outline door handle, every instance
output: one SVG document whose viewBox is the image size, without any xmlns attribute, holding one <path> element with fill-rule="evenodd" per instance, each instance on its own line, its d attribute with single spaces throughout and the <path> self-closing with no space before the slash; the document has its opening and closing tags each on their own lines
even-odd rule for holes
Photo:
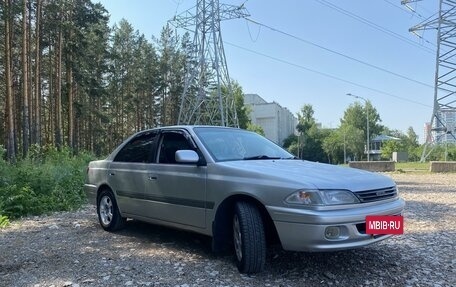
<svg viewBox="0 0 456 287">
<path fill-rule="evenodd" d="M 114 172 L 110 172 L 109 174 L 110 176 L 114 176 L 116 174 Z"/>
<path fill-rule="evenodd" d="M 157 180 L 157 177 L 155 176 L 150 176 L 149 175 L 148 180 L 151 181 Z"/>
</svg>

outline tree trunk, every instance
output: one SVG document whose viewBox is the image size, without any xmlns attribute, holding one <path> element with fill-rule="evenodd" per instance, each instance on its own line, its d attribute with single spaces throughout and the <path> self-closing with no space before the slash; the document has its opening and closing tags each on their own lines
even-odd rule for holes
<svg viewBox="0 0 456 287">
<path fill-rule="evenodd" d="M 32 46 L 33 48 L 32 41 L 32 12 L 33 10 L 31 1 L 28 1 L 27 7 L 28 11 L 27 30 L 27 41 L 28 45 L 27 45 L 28 73 L 28 96 L 29 104 L 28 102 L 29 110 L 28 108 L 29 118 L 29 130 L 30 144 L 36 143 L 36 139 L 33 138 L 32 129 L 33 120 L 34 104 L 33 95 L 34 97 L 33 84 L 33 70 L 32 65 L 33 61 L 32 54 Z"/>
<path fill-rule="evenodd" d="M 40 28 L 41 22 L 41 7 L 42 5 L 41 0 L 36 0 L 36 4 L 37 6 L 36 10 L 35 35 L 36 39 L 35 40 L 35 89 L 35 104 L 34 109 L 35 107 L 33 126 L 33 133 L 35 138 L 35 142 L 39 145 L 43 144 L 42 143 L 41 134 L 41 78 L 40 74 L 41 64 L 41 49 L 40 44 L 41 32 Z"/>
<path fill-rule="evenodd" d="M 61 24 L 63 23 L 61 22 L 58 24 L 60 25 L 59 29 L 56 50 L 56 57 L 55 61 L 56 61 L 55 91 L 55 100 L 56 98 L 55 107 L 55 141 L 56 147 L 60 150 L 62 146 L 62 97 L 61 93 L 62 81 L 62 40 L 63 36 Z"/>
<path fill-rule="evenodd" d="M 66 76 L 68 99 L 68 145 L 72 150 L 74 147 L 74 96 L 73 73 L 73 54 L 74 52 L 72 47 L 71 47 L 73 39 L 73 25 L 69 29 L 67 37 L 68 37 L 67 42 L 70 46 L 67 58 L 66 59 Z M 72 11 L 74 3 L 71 1 L 71 9 L 69 9 L 68 21 L 74 22 L 73 17 Z"/>
<path fill-rule="evenodd" d="M 93 113 L 94 107 L 94 97 L 90 97 L 88 100 L 89 105 L 91 110 L 88 115 L 88 133 L 89 135 L 88 140 L 89 138 L 88 145 L 88 150 L 92 153 L 94 153 L 94 143 L 97 139 L 94 130 L 95 130 L 93 125 L 94 119 L 93 115 L 95 114 Z"/>
<path fill-rule="evenodd" d="M 80 145 L 79 141 L 80 137 L 80 114 L 77 109 L 75 115 L 74 133 L 73 148 L 73 150 L 74 154 L 78 154 L 79 150 L 79 145 Z M 74 98 L 77 101 L 79 98 L 79 88 L 77 84 L 75 85 Z"/>
<path fill-rule="evenodd" d="M 68 62 L 67 65 L 67 70 L 66 74 L 67 78 L 68 100 L 68 145 L 72 150 L 74 147 L 74 113 L 73 109 L 74 105 L 73 106 L 74 99 L 73 92 L 74 94 L 73 85 L 73 76 L 71 66 Z M 72 58 L 71 54 L 69 57 L 69 62 L 71 62 Z"/>
<path fill-rule="evenodd" d="M 55 84 L 53 64 L 53 54 L 52 52 L 56 53 L 56 47 L 55 43 L 53 47 L 52 44 L 49 45 L 48 60 L 48 77 L 49 81 L 48 94 L 49 99 L 47 102 L 47 106 L 48 107 L 44 106 L 44 120 L 45 130 L 44 135 L 46 144 L 54 144 L 54 135 L 53 137 L 55 122 L 54 112 L 55 100 Z M 49 30 L 49 36 L 48 40 L 50 44 L 51 43 L 55 42 L 53 39 L 51 32 Z M 47 115 L 45 114 L 47 110 Z"/>
<path fill-rule="evenodd" d="M 22 93 L 23 101 L 22 112 L 23 116 L 22 121 L 22 146 L 23 152 L 22 156 L 25 157 L 27 154 L 29 147 L 30 126 L 29 113 L 29 96 L 28 89 L 29 91 L 28 82 L 28 73 L 27 36 L 27 0 L 23 0 L 22 15 Z"/>
<path fill-rule="evenodd" d="M 5 68 L 6 96 L 7 138 L 7 157 L 10 162 L 16 162 L 15 143 L 14 117 L 13 110 L 13 93 L 12 84 L 13 86 L 12 78 L 11 55 L 12 51 L 11 46 L 11 26 L 12 22 L 11 11 L 11 0 L 4 0 L 4 10 L 5 44 L 5 60 L 6 66 Z"/>
</svg>

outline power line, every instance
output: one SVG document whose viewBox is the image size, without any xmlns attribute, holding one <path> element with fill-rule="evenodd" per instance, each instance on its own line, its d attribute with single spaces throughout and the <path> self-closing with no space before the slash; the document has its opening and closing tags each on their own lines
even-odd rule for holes
<svg viewBox="0 0 456 287">
<path fill-rule="evenodd" d="M 426 17 L 422 15 L 414 8 L 409 5 L 410 2 L 402 1 L 402 5 L 398 5 L 388 0 L 383 0 L 387 3 L 395 7 L 408 14 L 410 14 L 416 16 L 425 21 L 427 21 L 432 18 L 436 16 L 436 13 L 434 13 L 430 16 Z M 416 36 L 425 42 L 435 47 L 438 47 L 435 43 L 430 41 L 425 38 L 424 37 L 424 36 L 417 33 L 412 33 Z M 423 9 L 431 13 L 433 13 L 423 7 L 420 7 Z M 415 2 L 416 6 L 419 3 Z"/>
<path fill-rule="evenodd" d="M 232 42 L 222 41 L 227 45 L 235 47 L 239 49 L 244 50 L 257 55 L 282 63 L 310 72 L 326 77 L 339 81 L 346 83 L 362 88 L 378 93 L 382 94 L 398 99 L 412 103 L 422 106 L 432 108 L 432 106 L 425 104 L 396 95 L 374 88 L 348 80 L 326 73 L 311 69 L 301 65 L 285 60 L 272 56 L 256 51 L 231 43 Z"/>
<path fill-rule="evenodd" d="M 369 63 L 355 58 L 340 52 L 331 49 L 296 36 L 289 33 L 256 21 L 249 18 L 245 18 L 246 20 L 271 30 L 307 44 L 337 55 L 345 58 L 359 63 L 369 67 L 395 76 L 427 87 L 432 88 L 434 87 L 428 84 L 411 78 L 375 65 Z"/>
<path fill-rule="evenodd" d="M 402 41 L 419 48 L 427 52 L 428 53 L 435 54 L 436 51 L 430 48 L 420 45 L 413 41 L 393 31 L 374 23 L 373 22 L 353 13 L 340 7 L 325 0 L 314 0 L 317 2 L 327 7 L 337 11 L 349 17 L 367 25 L 373 28 L 391 36 Z M 436 45 L 432 43 L 423 38 L 422 39 L 428 43 L 434 46 Z"/>
<path fill-rule="evenodd" d="M 401 3 L 403 5 L 409 10 L 414 13 L 416 13 L 417 9 L 416 9 L 418 6 L 418 2 L 422 0 L 402 0 Z M 426 11 L 427 12 L 431 14 L 435 13 L 429 10 L 425 7 L 421 5 L 419 8 Z M 415 4 L 415 8 L 414 8 L 409 5 L 410 3 L 414 3 Z"/>
<path fill-rule="evenodd" d="M 419 17 L 420 18 L 424 19 L 425 17 L 421 15 L 422 14 L 409 10 L 411 9 L 406 9 L 401 5 L 399 5 L 388 0 L 384 0 L 384 1 L 392 6 L 397 8 L 405 13 L 409 14 L 410 15 L 415 15 Z"/>
<path fill-rule="evenodd" d="M 247 28 L 250 38 L 252 42 L 257 42 L 258 39 L 261 31 L 261 27 L 260 25 L 257 33 L 257 34 L 255 38 L 254 39 L 250 30 L 249 23 L 249 21 L 244 22 L 246 23 Z"/>
</svg>

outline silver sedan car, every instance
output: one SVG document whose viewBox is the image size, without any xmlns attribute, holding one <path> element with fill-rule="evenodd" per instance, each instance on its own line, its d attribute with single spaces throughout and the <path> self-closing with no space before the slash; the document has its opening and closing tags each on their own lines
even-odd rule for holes
<svg viewBox="0 0 456 287">
<path fill-rule="evenodd" d="M 329 251 L 355 248 L 378 242 L 392 235 L 366 235 L 366 215 L 401 215 L 405 204 L 398 194 L 395 182 L 388 177 L 360 170 L 300 160 L 272 142 L 255 133 L 239 129 L 207 126 L 174 126 L 147 130 L 134 134 L 118 147 L 105 160 L 94 161 L 89 164 L 85 188 L 89 200 L 96 205 L 99 221 L 104 230 L 113 231 L 121 229 L 129 218 L 191 231 L 211 236 L 215 252 L 234 249 L 236 263 L 240 272 L 253 273 L 261 271 L 265 265 L 267 245 L 272 242 L 280 243 L 285 250 L 302 251 Z"/>
</svg>

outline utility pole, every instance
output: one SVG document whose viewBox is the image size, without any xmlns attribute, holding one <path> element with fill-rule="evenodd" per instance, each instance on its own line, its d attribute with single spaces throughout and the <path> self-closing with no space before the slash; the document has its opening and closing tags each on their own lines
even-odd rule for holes
<svg viewBox="0 0 456 287">
<path fill-rule="evenodd" d="M 368 104 L 368 100 L 360 96 L 354 95 L 350 93 L 347 93 L 346 95 L 359 99 L 363 100 L 365 102 L 366 114 L 366 141 L 367 145 L 366 146 L 367 160 L 369 163 L 370 159 L 370 140 L 369 121 L 369 115 Z"/>
<path fill-rule="evenodd" d="M 439 9 L 437 18 L 425 21 L 409 29 L 409 31 L 416 34 L 421 31 L 428 30 L 437 30 L 437 46 L 435 76 L 433 111 L 431 116 L 429 133 L 424 137 L 432 139 L 429 144 L 426 140 L 420 162 L 424 162 L 431 152 L 436 144 L 452 142 L 456 142 L 456 35 L 454 32 L 456 28 L 456 3 L 451 0 L 439 0 Z M 407 7 L 409 3 L 421 0 L 402 0 L 401 3 Z"/>
<path fill-rule="evenodd" d="M 343 147 L 344 151 L 343 149 L 344 155 L 344 160 L 343 164 L 346 164 L 347 163 L 346 148 L 346 131 L 344 131 L 344 142 Z"/>
<path fill-rule="evenodd" d="M 223 44 L 220 24 L 222 20 L 248 17 L 249 15 L 244 5 L 239 6 L 220 4 L 218 0 L 197 0 L 196 12 L 187 10 L 174 18 L 170 23 L 179 28 L 194 29 L 194 35 L 191 56 L 188 60 L 186 70 L 184 89 L 181 97 L 180 110 L 177 124 L 196 124 L 209 125 L 232 126 L 239 127 L 235 105 L 235 101 L 230 81 Z"/>
</svg>

